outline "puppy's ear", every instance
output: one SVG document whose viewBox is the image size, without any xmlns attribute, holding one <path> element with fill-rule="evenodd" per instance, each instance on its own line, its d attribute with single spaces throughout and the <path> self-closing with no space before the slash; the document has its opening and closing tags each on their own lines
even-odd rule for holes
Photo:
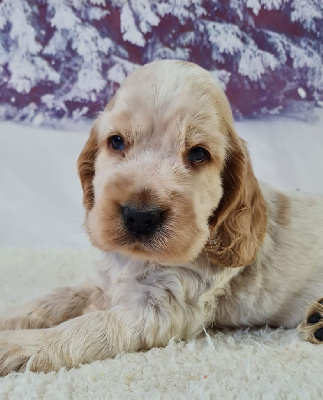
<svg viewBox="0 0 323 400">
<path fill-rule="evenodd" d="M 98 135 L 97 120 L 96 120 L 90 132 L 90 135 L 78 159 L 78 171 L 82 186 L 83 192 L 83 204 L 87 212 L 91 210 L 94 204 L 94 195 L 93 180 L 95 173 L 95 161 L 97 156 L 98 150 Z M 111 111 L 115 104 L 116 99 L 116 95 L 114 95 L 106 106 L 104 111 Z"/>
<path fill-rule="evenodd" d="M 95 172 L 95 162 L 97 154 L 98 148 L 98 138 L 97 129 L 95 125 L 91 129 L 90 135 L 78 159 L 78 171 L 82 186 L 83 192 L 83 204 L 87 212 L 91 210 L 94 204 L 94 197 L 93 180 Z"/>
<path fill-rule="evenodd" d="M 222 178 L 223 196 L 218 207 L 213 216 L 210 222 L 211 236 L 205 248 L 209 259 L 217 265 L 227 267 L 237 267 L 247 265 L 253 262 L 257 254 L 258 249 L 264 238 L 267 224 L 266 204 L 253 171 L 246 144 L 243 140 L 237 136 L 230 124 L 225 123 L 226 129 L 228 133 L 230 147 L 227 155 L 227 159 L 222 172 Z"/>
</svg>

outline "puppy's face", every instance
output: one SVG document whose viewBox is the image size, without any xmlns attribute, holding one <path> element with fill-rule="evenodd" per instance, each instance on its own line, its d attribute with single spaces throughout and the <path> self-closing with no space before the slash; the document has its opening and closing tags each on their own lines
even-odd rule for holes
<svg viewBox="0 0 323 400">
<path fill-rule="evenodd" d="M 79 160 L 80 174 L 84 191 L 84 200 L 87 210 L 86 227 L 92 243 L 103 251 L 116 251 L 145 260 L 175 264 L 191 261 L 198 256 L 210 238 L 212 226 L 211 222 L 223 196 L 223 183 L 221 177 L 228 151 L 228 135 L 225 128 L 225 118 L 232 119 L 230 109 L 224 95 L 208 73 L 195 65 L 172 61 L 163 61 L 146 65 L 128 77 L 113 99 L 95 122 L 88 142 Z"/>
</svg>

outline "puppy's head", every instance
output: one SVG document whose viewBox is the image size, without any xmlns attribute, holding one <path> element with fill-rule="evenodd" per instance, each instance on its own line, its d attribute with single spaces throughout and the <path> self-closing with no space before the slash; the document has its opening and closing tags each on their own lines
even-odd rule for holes
<svg viewBox="0 0 323 400">
<path fill-rule="evenodd" d="M 142 67 L 129 76 L 94 124 L 89 138 L 79 158 L 78 164 L 84 195 L 84 205 L 86 209 L 86 228 L 93 244 L 104 251 L 116 251 L 146 260 L 170 264 L 178 264 L 194 260 L 201 252 L 205 252 L 211 261 L 219 265 L 233 267 L 247 264 L 253 261 L 266 230 L 266 213 L 265 204 L 252 170 L 245 144 L 234 132 L 231 109 L 223 92 L 208 72 L 193 64 L 176 61 L 158 61 Z"/>
</svg>

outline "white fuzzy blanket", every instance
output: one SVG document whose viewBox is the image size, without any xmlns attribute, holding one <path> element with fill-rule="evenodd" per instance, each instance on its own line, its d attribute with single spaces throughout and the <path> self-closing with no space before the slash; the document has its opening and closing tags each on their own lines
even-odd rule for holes
<svg viewBox="0 0 323 400">
<path fill-rule="evenodd" d="M 99 361 L 68 371 L 62 369 L 58 373 L 40 374 L 27 373 L 23 374 L 14 374 L 0 379 L 0 400 L 65 399 L 77 400 L 126 399 L 257 399 L 265 400 L 282 399 L 323 399 L 323 346 L 316 346 L 302 341 L 295 330 L 274 330 L 266 328 L 259 330 L 241 330 L 206 334 L 195 340 L 177 343 L 172 341 L 165 349 L 155 348 L 147 352 L 131 354 L 123 354 L 114 359 Z M 40 295 L 57 286 L 69 284 L 78 279 L 90 269 L 91 260 L 96 254 L 91 250 L 38 251 L 10 249 L 1 249 L 0 254 L 0 278 L 1 284 L 0 309 L 24 302 L 35 296 Z"/>
</svg>

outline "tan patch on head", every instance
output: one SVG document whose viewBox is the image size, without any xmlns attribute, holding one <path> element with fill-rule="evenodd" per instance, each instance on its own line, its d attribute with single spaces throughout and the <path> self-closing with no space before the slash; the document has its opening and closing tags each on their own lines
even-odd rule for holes
<svg viewBox="0 0 323 400">
<path fill-rule="evenodd" d="M 175 63 L 176 63 L 184 67 L 192 67 L 196 68 L 197 65 L 193 63 L 188 61 L 176 60 L 175 59 Z"/>
<path fill-rule="evenodd" d="M 291 204 L 289 199 L 286 195 L 282 193 L 278 193 L 275 200 L 276 206 L 277 207 L 276 220 L 279 224 L 284 225 L 288 225 L 290 222 L 290 212 Z"/>
</svg>

